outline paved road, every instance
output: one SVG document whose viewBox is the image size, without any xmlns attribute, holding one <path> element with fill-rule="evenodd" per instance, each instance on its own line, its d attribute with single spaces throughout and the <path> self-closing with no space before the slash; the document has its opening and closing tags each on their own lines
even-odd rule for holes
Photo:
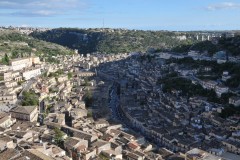
<svg viewBox="0 0 240 160">
<path fill-rule="evenodd" d="M 23 88 L 18 97 L 20 100 L 22 98 L 22 94 L 24 91 L 28 91 L 32 86 L 33 83 L 36 82 L 36 79 L 31 79 L 25 84 L 23 84 Z"/>
<path fill-rule="evenodd" d="M 111 116 L 113 119 L 119 122 L 125 127 L 132 128 L 132 127 L 128 120 L 124 117 L 122 112 L 119 110 L 120 106 L 120 102 L 119 95 L 117 93 L 117 89 L 118 85 L 115 83 L 114 83 L 110 90 L 110 97 L 109 95 L 110 99 L 109 106 L 111 110 L 112 113 Z"/>
</svg>

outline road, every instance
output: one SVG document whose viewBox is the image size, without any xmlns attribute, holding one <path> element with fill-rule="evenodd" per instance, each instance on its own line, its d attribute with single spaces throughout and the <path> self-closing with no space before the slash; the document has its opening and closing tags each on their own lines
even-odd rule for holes
<svg viewBox="0 0 240 160">
<path fill-rule="evenodd" d="M 120 106 L 120 102 L 119 95 L 117 93 L 118 84 L 115 82 L 110 89 L 110 92 L 109 99 L 110 97 L 109 106 L 111 110 L 111 118 L 120 123 L 125 127 L 129 129 L 132 129 L 132 127 L 128 120 L 124 117 L 122 112 L 119 110 Z"/>
<path fill-rule="evenodd" d="M 122 119 L 122 118 L 119 113 L 118 110 L 119 102 L 119 98 L 117 94 L 117 87 L 115 83 L 114 83 L 110 89 L 110 93 L 109 98 L 110 96 L 109 106 L 111 110 L 111 118 L 115 119 L 113 120 L 121 121 Z"/>
<path fill-rule="evenodd" d="M 28 80 L 26 84 L 23 84 L 23 88 L 18 97 L 18 99 L 22 99 L 22 94 L 24 91 L 28 91 L 32 86 L 34 82 L 35 84 L 36 80 L 37 79 L 30 79 L 29 82 Z"/>
</svg>

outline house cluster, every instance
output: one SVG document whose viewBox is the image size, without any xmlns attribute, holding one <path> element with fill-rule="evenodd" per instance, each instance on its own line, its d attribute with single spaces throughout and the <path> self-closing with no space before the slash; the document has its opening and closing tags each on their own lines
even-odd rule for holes
<svg viewBox="0 0 240 160">
<path fill-rule="evenodd" d="M 239 63 L 240 61 L 240 56 L 235 56 L 227 55 L 226 51 L 219 51 L 214 54 L 211 56 L 206 52 L 202 52 L 191 50 L 187 53 L 182 53 L 184 54 L 178 53 L 174 53 L 164 52 L 156 53 L 156 56 L 157 54 L 159 58 L 164 59 L 169 59 L 173 58 L 178 59 L 188 58 L 190 57 L 194 59 L 194 60 L 209 61 L 215 61 L 219 64 L 222 64 L 228 62 Z"/>
<path fill-rule="evenodd" d="M 103 55 L 105 54 L 87 54 L 85 58 L 82 54 L 81 57 L 81 58 L 79 62 L 78 61 L 78 66 L 82 68 L 82 69 L 89 70 L 92 68 L 96 67 L 100 64 L 108 62 L 120 61 L 119 60 L 127 58 L 130 55 L 126 53 L 121 53 L 119 54 L 114 54 L 116 55 L 111 54 L 107 55 L 109 54 Z"/>
<path fill-rule="evenodd" d="M 163 146 L 171 151 L 184 153 L 195 148 L 200 148 L 209 154 L 215 155 L 218 160 L 217 156 L 228 159 L 230 154 L 235 156 L 240 154 L 240 146 L 239 135 L 240 127 L 239 123 L 240 117 L 236 115 L 223 119 L 218 114 L 222 112 L 223 106 L 219 104 L 208 102 L 206 97 L 201 97 L 197 96 L 189 97 L 179 96 L 179 91 L 173 89 L 171 93 L 166 93 L 162 91 L 162 86 L 157 84 L 157 79 L 164 77 L 166 73 L 173 71 L 179 71 L 180 76 L 188 78 L 194 82 L 198 83 L 202 82 L 193 75 L 197 72 L 194 68 L 188 71 L 192 74 L 184 74 L 186 69 L 183 70 L 179 65 L 165 62 L 163 57 L 157 58 L 156 57 L 149 62 L 147 58 L 145 59 L 139 54 L 115 63 L 109 63 L 103 66 L 100 66 L 100 70 L 104 75 L 108 75 L 109 80 L 113 79 L 118 82 L 116 86 L 120 90 L 118 96 L 120 101 L 116 110 L 119 119 L 140 132 L 147 138 L 152 140 L 160 146 Z M 207 89 L 214 89 L 219 96 L 224 93 L 227 93 L 229 89 L 213 81 L 204 81 L 200 84 Z M 238 106 L 239 101 L 239 97 L 229 98 L 229 103 Z M 228 78 L 227 72 L 223 72 L 223 79 Z M 166 53 L 164 56 L 168 56 Z M 207 70 L 212 68 L 206 68 Z"/>
<path fill-rule="evenodd" d="M 58 64 L 41 63 L 37 57 L 14 60 L 7 66 L 0 67 L 3 78 L 3 83 L 1 87 L 0 102 L 7 105 L 13 103 L 12 107 L 1 107 L 0 118 L 0 159 L 7 159 L 20 160 L 24 159 L 51 160 L 75 160 L 112 159 L 119 160 L 124 159 L 133 160 L 192 159 L 203 158 L 216 159 L 223 159 L 240 154 L 239 127 L 239 117 L 230 117 L 226 120 L 219 117 L 218 113 L 222 111 L 222 106 L 210 103 L 203 97 L 179 97 L 176 91 L 171 94 L 163 93 L 161 87 L 157 85 L 157 79 L 163 75 L 176 65 L 165 64 L 163 60 L 156 58 L 149 63 L 146 59 L 139 59 L 139 54 L 102 55 L 98 54 L 86 55 L 75 54 L 55 57 L 62 63 Z M 39 104 L 35 105 L 24 106 L 21 102 L 24 97 L 23 91 L 33 91 L 37 96 Z M 236 97 L 232 97 L 228 102 L 236 105 L 240 103 Z M 40 68 L 40 72 L 31 71 L 36 67 Z M 119 124 L 118 120 L 122 121 L 125 125 Z M 108 109 L 110 104 L 112 108 Z M 89 102 L 93 99 L 92 104 Z"/>
<path fill-rule="evenodd" d="M 7 26 L 0 26 L 0 30 L 3 29 L 1 30 L 9 29 L 13 30 L 18 31 L 22 34 L 26 34 L 28 35 L 32 33 L 33 32 L 42 32 L 50 30 L 50 28 L 42 28 L 42 27 L 40 28 L 36 27 L 38 28 L 32 27 L 21 27 Z"/>
<path fill-rule="evenodd" d="M 42 68 L 43 69 L 44 65 L 45 64 L 41 63 L 39 57 L 28 57 L 26 58 L 22 58 L 14 59 L 10 61 L 9 65 L 1 65 L 0 68 L 0 79 L 1 83 L 0 88 L 0 104 L 4 105 L 8 105 L 8 104 L 12 105 L 16 103 L 17 99 L 17 94 L 22 90 L 23 90 L 25 82 L 29 81 L 30 79 L 39 76 L 41 73 Z M 4 107 L 0 110 L 4 110 L 9 108 L 8 107 Z"/>
<path fill-rule="evenodd" d="M 229 88 L 226 84 L 227 81 L 232 78 L 232 75 L 227 70 L 222 72 L 221 77 L 222 78 L 212 78 L 215 80 L 211 80 L 207 78 L 213 76 L 216 76 L 216 73 L 213 73 L 212 68 L 213 67 L 205 66 L 198 66 L 193 67 L 183 64 L 178 65 L 175 63 L 171 63 L 170 66 L 171 69 L 178 73 L 179 75 L 192 81 L 193 84 L 197 84 L 201 85 L 204 89 L 211 90 L 215 91 L 216 95 L 220 98 L 223 94 L 232 93 L 237 95 L 232 97 L 232 98 L 236 99 L 240 99 L 240 97 L 238 93 L 240 91 L 239 88 Z M 178 58 L 176 56 L 169 53 L 160 53 L 162 54 L 157 54 L 159 60 L 160 59 L 170 60 L 171 58 L 178 59 L 187 58 L 184 56 L 180 57 L 180 55 L 179 54 Z M 229 104 L 233 104 L 234 106 L 238 106 L 238 103 L 230 103 L 231 102 L 232 102 L 229 98 L 229 103 Z M 205 79 L 201 79 L 197 78 L 197 76 L 201 76 L 206 77 Z M 163 67 L 161 68 L 168 68 L 165 64 L 161 66 Z M 195 53 L 194 51 L 191 52 Z M 169 58 L 165 58 L 168 57 L 169 55 Z"/>
</svg>

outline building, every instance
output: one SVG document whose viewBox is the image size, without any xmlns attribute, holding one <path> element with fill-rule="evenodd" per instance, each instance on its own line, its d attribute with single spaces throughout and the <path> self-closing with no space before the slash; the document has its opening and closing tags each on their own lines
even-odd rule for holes
<svg viewBox="0 0 240 160">
<path fill-rule="evenodd" d="M 3 73 L 3 79 L 6 83 L 6 81 L 11 81 L 12 80 L 17 81 L 17 82 L 22 80 L 22 77 L 18 71 L 7 71 Z"/>
<path fill-rule="evenodd" d="M 10 110 L 10 111 L 12 118 L 17 118 L 15 119 L 20 120 L 31 121 L 32 122 L 37 120 L 38 114 L 37 106 L 18 106 L 14 108 Z"/>
<path fill-rule="evenodd" d="M 101 119 L 97 121 L 96 120 L 95 125 L 96 129 L 98 129 L 109 126 L 109 125 L 108 121 L 104 120 L 105 119 Z"/>
<path fill-rule="evenodd" d="M 106 150 L 110 150 L 111 148 L 111 147 L 110 143 L 102 140 L 98 140 L 90 145 L 92 146 L 90 147 L 96 148 L 96 153 L 99 154 L 103 151 Z"/>
<path fill-rule="evenodd" d="M 222 75 L 222 81 L 226 81 L 231 78 L 231 77 L 227 71 L 224 71 Z"/>
<path fill-rule="evenodd" d="M 14 87 L 18 86 L 17 81 L 7 81 L 6 83 L 5 81 L 5 86 L 11 88 L 9 87 Z"/>
<path fill-rule="evenodd" d="M 23 78 L 26 80 L 28 80 L 41 74 L 41 68 L 37 68 L 39 67 L 35 68 L 30 68 L 24 71 L 23 72 Z"/>
<path fill-rule="evenodd" d="M 201 83 L 203 88 L 211 90 L 211 89 L 215 89 L 215 87 L 216 87 L 218 83 L 214 81 L 208 80 L 206 81 L 202 81 Z"/>
<path fill-rule="evenodd" d="M 169 59 L 173 56 L 171 54 L 167 53 L 160 53 L 159 55 L 161 56 L 158 56 L 162 59 Z"/>
<path fill-rule="evenodd" d="M 68 80 L 68 76 L 66 75 L 62 75 L 58 77 L 57 80 L 60 84 L 61 83 Z"/>
<path fill-rule="evenodd" d="M 80 77 L 90 77 L 95 75 L 95 73 L 93 72 L 79 72 L 78 75 Z"/>
<path fill-rule="evenodd" d="M 16 119 L 11 118 L 11 115 L 9 115 L 3 112 L 0 112 L 0 127 L 4 128 L 8 128 L 9 127 L 14 123 L 16 122 Z"/>
<path fill-rule="evenodd" d="M 228 93 L 229 89 L 229 88 L 223 85 L 218 85 L 215 87 L 215 91 L 218 97 L 222 97 L 220 96 L 224 93 Z"/>
<path fill-rule="evenodd" d="M 17 98 L 16 94 L 12 94 L 8 93 L 10 94 L 2 92 L 1 94 L 0 92 L 0 105 L 1 103 L 10 104 L 15 104 L 17 100 Z"/>
<path fill-rule="evenodd" d="M 40 64 L 41 62 L 40 63 L 40 58 L 38 57 L 32 57 L 32 63 L 35 64 Z"/>
<path fill-rule="evenodd" d="M 17 71 L 15 70 L 20 70 L 24 68 L 28 68 L 32 66 L 34 64 L 40 64 L 40 60 L 39 57 L 29 57 L 25 58 L 19 58 L 11 60 L 10 65 L 12 69 L 12 70 Z"/>
<path fill-rule="evenodd" d="M 88 141 L 86 140 L 81 139 L 74 137 L 71 137 L 67 138 L 64 142 L 64 148 L 69 156 L 74 159 L 76 159 L 76 155 L 78 154 L 75 154 L 76 149 L 75 151 L 74 148 L 77 148 L 81 146 L 81 147 L 86 148 L 88 147 Z"/>
<path fill-rule="evenodd" d="M 227 140 L 222 141 L 222 144 L 226 147 L 227 151 L 231 152 L 235 154 L 240 154 L 240 142 L 234 141 L 229 139 Z"/>
<path fill-rule="evenodd" d="M 202 150 L 195 148 L 191 150 L 187 152 L 186 152 L 185 156 L 185 160 L 221 160 L 222 158 L 211 154 Z"/>
<path fill-rule="evenodd" d="M 229 104 L 231 104 L 235 106 L 240 106 L 240 97 L 230 97 L 229 100 Z"/>
<path fill-rule="evenodd" d="M 9 68 L 7 65 L 0 65 L 0 72 L 6 72 Z"/>
<path fill-rule="evenodd" d="M 3 75 L 3 79 L 4 81 L 8 81 L 12 80 L 12 72 L 11 71 L 9 72 L 4 72 Z"/>
<path fill-rule="evenodd" d="M 15 70 L 20 70 L 24 68 L 27 68 L 32 66 L 32 58 L 17 58 L 19 59 L 15 59 L 11 60 L 10 64 L 12 68 L 12 70 L 17 71 Z"/>
</svg>

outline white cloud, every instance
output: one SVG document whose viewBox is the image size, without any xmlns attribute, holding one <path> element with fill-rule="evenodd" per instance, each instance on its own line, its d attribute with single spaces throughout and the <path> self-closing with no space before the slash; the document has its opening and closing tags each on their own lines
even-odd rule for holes
<svg viewBox="0 0 240 160">
<path fill-rule="evenodd" d="M 8 10 L 9 15 L 20 16 L 30 16 L 28 17 L 37 16 L 52 16 L 58 14 L 68 14 L 66 13 L 73 9 L 77 9 L 82 10 L 88 7 L 88 5 L 87 0 L 33 0 L 4 0 L 0 0 L 0 9 Z"/>
<path fill-rule="evenodd" d="M 206 9 L 212 11 L 218 10 L 231 9 L 240 9 L 240 3 L 226 2 L 221 2 L 223 3 L 214 4 L 207 6 Z"/>
<path fill-rule="evenodd" d="M 37 15 L 48 16 L 56 14 L 56 12 L 47 10 L 38 10 L 40 11 L 32 12 Z"/>
</svg>

